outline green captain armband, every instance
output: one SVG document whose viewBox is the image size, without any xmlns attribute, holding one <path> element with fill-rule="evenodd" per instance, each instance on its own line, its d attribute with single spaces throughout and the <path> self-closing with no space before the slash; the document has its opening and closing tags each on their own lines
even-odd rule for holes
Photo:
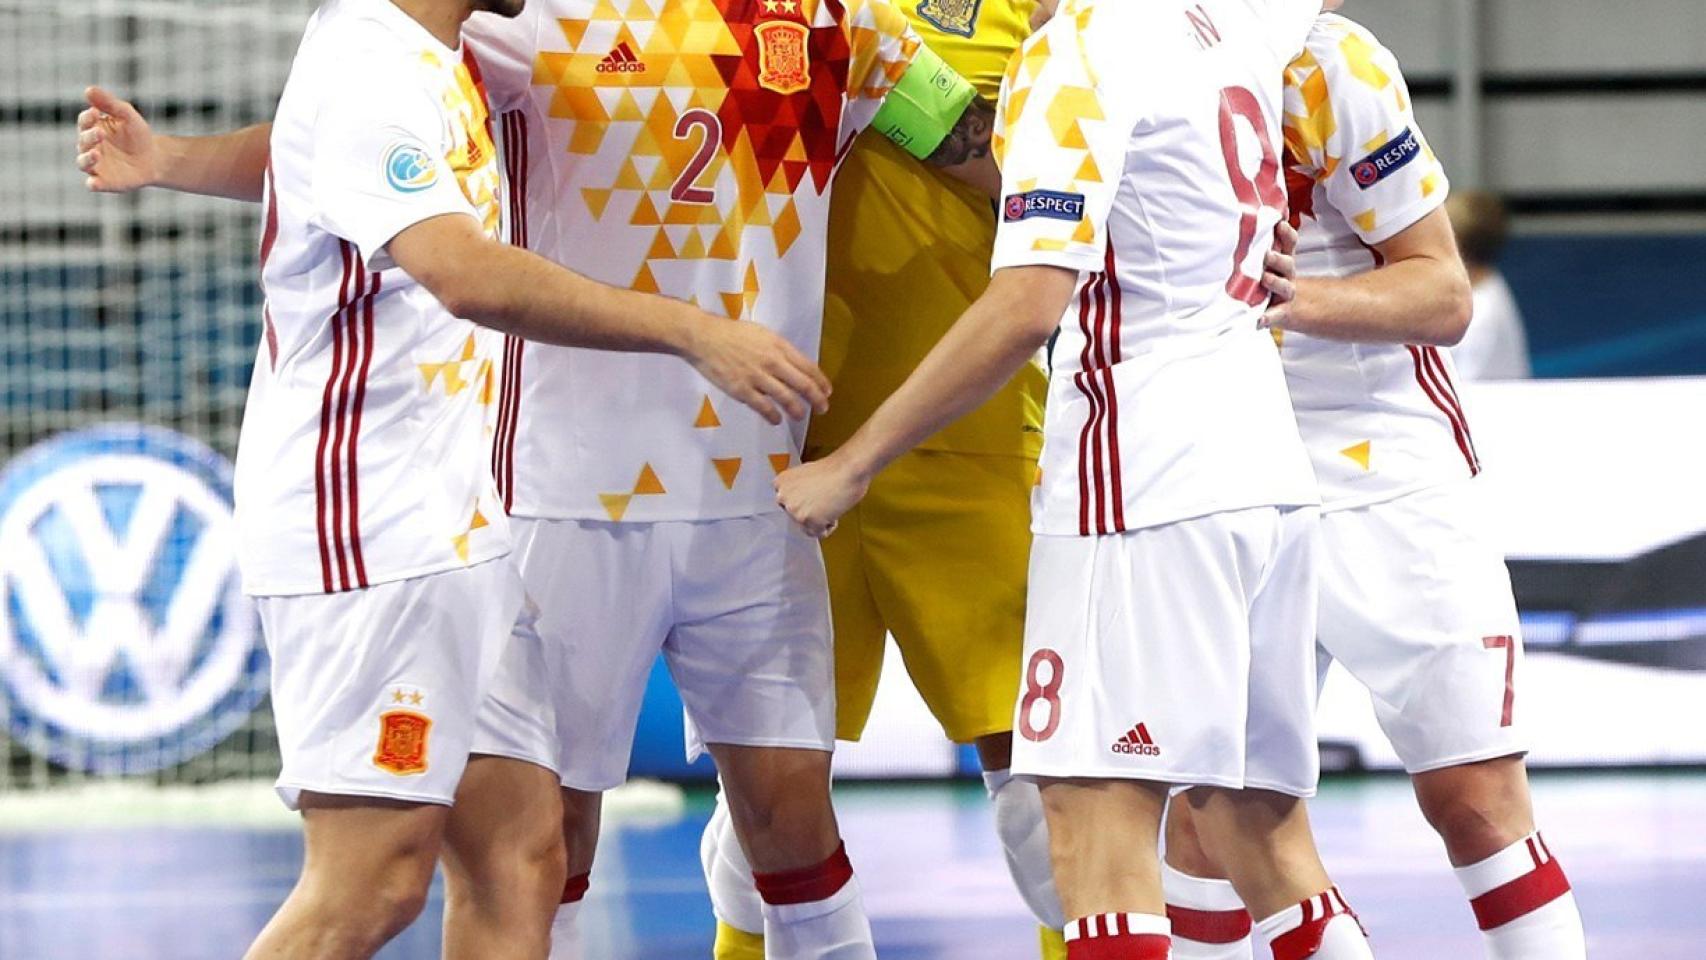
<svg viewBox="0 0 1706 960">
<path fill-rule="evenodd" d="M 976 94 L 972 86 L 927 46 L 920 45 L 914 59 L 898 82 L 888 93 L 872 122 L 875 129 L 916 158 L 923 160 L 932 154 L 953 129 Z"/>
</svg>

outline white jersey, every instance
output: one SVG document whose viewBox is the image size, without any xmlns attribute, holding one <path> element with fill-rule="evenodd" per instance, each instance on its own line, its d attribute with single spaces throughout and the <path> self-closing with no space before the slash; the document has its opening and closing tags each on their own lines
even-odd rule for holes
<svg viewBox="0 0 1706 960">
<path fill-rule="evenodd" d="M 1301 275 L 1346 276 L 1376 268 L 1381 259 L 1371 246 L 1391 238 L 1437 209 L 1448 196 L 1447 177 L 1416 122 L 1405 82 L 1395 58 L 1365 29 L 1341 16 L 1321 15 L 1309 36 L 1306 50 L 1287 68 L 1285 133 L 1293 215 L 1300 230 L 1298 270 Z M 1378 502 L 1437 483 L 1472 475 L 1480 468 L 1453 382 L 1452 360 L 1446 351 L 1430 346 L 1347 343 L 1276 330 L 1299 427 L 1309 450 L 1326 508 L 1346 508 Z"/>
<path fill-rule="evenodd" d="M 490 472 L 488 416 L 495 394 L 493 363 L 502 338 L 448 314 L 437 300 L 387 258 L 386 243 L 411 224 L 446 213 L 473 216 L 495 237 L 500 229 L 500 170 L 487 128 L 484 103 L 460 57 L 391 3 L 366 0 L 327 0 L 310 21 L 279 104 L 272 134 L 262 253 L 264 330 L 241 433 L 235 477 L 241 565 L 247 591 L 260 596 L 336 592 L 467 566 L 507 553 L 507 527 Z"/>
<path fill-rule="evenodd" d="M 714 314 L 764 324 L 815 358 L 821 327 L 830 183 L 839 159 L 910 62 L 919 44 L 902 14 L 883 0 L 776 0 L 730 5 L 698 0 L 624 4 L 622 14 L 600 0 L 533 0 L 515 21 L 476 15 L 467 32 L 497 114 L 513 192 L 509 207 L 515 240 L 595 280 L 690 301 Z M 799 458 L 806 424 L 772 425 L 722 393 L 679 358 L 571 349 L 511 341 L 507 352 L 494 465 L 506 504 L 516 516 L 607 521 L 706 520 L 775 512 L 772 478 Z"/>
<path fill-rule="evenodd" d="M 1030 40 L 1008 68 L 997 131 L 1003 158 L 1003 199 L 993 267 L 1051 265 L 1079 271 L 1079 285 L 1052 349 L 1052 373 L 1034 527 L 1039 534 L 1109 534 L 1247 507 L 1315 504 L 1317 496 L 1269 334 L 1257 327 L 1268 298 L 1261 286 L 1262 262 L 1286 208 L 1280 161 L 1281 71 L 1300 49 L 1319 2 L 1101 2 L 1078 0 Z"/>
</svg>

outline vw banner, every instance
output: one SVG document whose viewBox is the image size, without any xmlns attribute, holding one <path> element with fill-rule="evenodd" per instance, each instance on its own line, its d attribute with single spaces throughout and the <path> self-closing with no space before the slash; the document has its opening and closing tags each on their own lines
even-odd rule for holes
<svg viewBox="0 0 1706 960">
<path fill-rule="evenodd" d="M 108 425 L 60 435 L 24 451 L 0 476 L 0 710 L 10 737 L 61 766 L 98 773 L 139 773 L 173 766 L 213 747 L 245 721 L 267 689 L 267 659 L 253 607 L 242 594 L 235 562 L 231 466 L 222 456 L 198 441 L 165 429 L 134 425 Z"/>
</svg>

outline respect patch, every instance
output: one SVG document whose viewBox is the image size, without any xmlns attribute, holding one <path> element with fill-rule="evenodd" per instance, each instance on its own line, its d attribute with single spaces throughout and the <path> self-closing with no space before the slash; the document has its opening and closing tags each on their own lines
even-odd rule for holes
<svg viewBox="0 0 1706 960">
<path fill-rule="evenodd" d="M 1377 148 L 1366 157 L 1352 164 L 1350 168 L 1351 175 L 1361 189 L 1366 190 L 1412 161 L 1422 150 L 1421 142 L 1412 129 L 1406 128 L 1400 134 Z"/>
<path fill-rule="evenodd" d="M 1077 223 L 1083 218 L 1085 199 L 1083 194 L 1043 190 L 1034 190 L 1029 192 L 1008 195 L 1003 202 L 1003 220 L 1010 223 L 1038 217 Z"/>
</svg>

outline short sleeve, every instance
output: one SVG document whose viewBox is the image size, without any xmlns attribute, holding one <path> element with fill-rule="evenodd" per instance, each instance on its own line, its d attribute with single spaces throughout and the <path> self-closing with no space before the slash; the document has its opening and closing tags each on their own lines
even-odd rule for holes
<svg viewBox="0 0 1706 960">
<path fill-rule="evenodd" d="M 1329 204 L 1353 227 L 1364 243 L 1383 242 L 1417 222 L 1443 203 L 1450 188 L 1444 170 L 1416 121 L 1406 84 L 1395 57 L 1368 30 L 1337 16 L 1324 16 L 1311 34 L 1306 50 L 1286 70 L 1285 137 L 1289 164 L 1294 172 L 1320 185 Z"/>
<path fill-rule="evenodd" d="M 856 133 L 868 126 L 882 101 L 908 69 L 922 43 L 904 13 L 887 0 L 848 0 L 841 25 L 849 45 L 850 62 L 847 77 L 848 123 L 844 124 L 844 136 Z"/>
<path fill-rule="evenodd" d="M 476 13 L 467 20 L 463 29 L 464 41 L 472 52 L 488 97 L 491 112 L 494 116 L 522 108 L 530 95 L 538 44 L 539 11 L 547 5 L 540 2 L 528 3 L 519 15 L 509 18 L 491 13 Z"/>
<path fill-rule="evenodd" d="M 385 266 L 384 247 L 408 226 L 449 212 L 477 215 L 458 185 L 447 158 L 449 124 L 443 110 L 431 96 L 421 71 L 402 65 L 383 71 L 378 67 L 353 71 L 346 81 L 326 86 L 334 92 L 319 108 L 313 134 L 313 224 L 356 245 L 364 260 L 377 269 Z"/>
<path fill-rule="evenodd" d="M 1010 63 L 997 113 L 994 148 L 1002 170 L 1002 192 L 992 268 L 1047 264 L 1080 271 L 1101 269 L 1104 258 L 1108 220 L 1121 180 L 1134 121 L 1134 96 L 1105 97 L 1080 29 L 1070 18 L 1057 17 L 1023 47 Z"/>
</svg>

